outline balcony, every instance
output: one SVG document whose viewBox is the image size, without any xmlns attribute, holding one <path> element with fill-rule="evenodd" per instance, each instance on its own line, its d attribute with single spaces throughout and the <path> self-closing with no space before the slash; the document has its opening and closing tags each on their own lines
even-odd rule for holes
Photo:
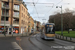
<svg viewBox="0 0 75 50">
<path fill-rule="evenodd" d="M 14 8 L 13 10 L 17 12 L 19 12 L 19 9 Z"/>
<path fill-rule="evenodd" d="M 9 13 L 4 14 L 6 13 L 2 14 L 2 16 L 7 17 L 9 17 Z"/>
<path fill-rule="evenodd" d="M 8 0 L 1 0 L 4 2 L 8 2 Z"/>
<path fill-rule="evenodd" d="M 20 5 L 15 5 L 15 3 L 13 9 L 15 12 L 19 12 Z"/>
<path fill-rule="evenodd" d="M 13 24 L 19 24 L 19 22 L 17 21 L 13 21 Z"/>
<path fill-rule="evenodd" d="M 15 18 L 19 19 L 19 16 L 14 16 L 13 14 L 13 18 Z"/>
<path fill-rule="evenodd" d="M 5 26 L 10 26 L 10 22 L 9 21 L 5 21 Z M 0 25 L 3 26 L 4 26 L 4 20 L 3 22 L 2 20 Z"/>
<path fill-rule="evenodd" d="M 10 9 L 9 6 L 10 5 L 6 5 L 1 7 L 3 8 L 1 9 Z"/>
<path fill-rule="evenodd" d="M 2 2 L 2 9 L 10 9 L 9 6 L 9 2 Z"/>
<path fill-rule="evenodd" d="M 19 22 L 17 21 L 13 21 L 13 26 L 19 26 Z"/>
<path fill-rule="evenodd" d="M 13 15 L 14 18 L 19 18 L 19 12 L 14 12 Z"/>
</svg>

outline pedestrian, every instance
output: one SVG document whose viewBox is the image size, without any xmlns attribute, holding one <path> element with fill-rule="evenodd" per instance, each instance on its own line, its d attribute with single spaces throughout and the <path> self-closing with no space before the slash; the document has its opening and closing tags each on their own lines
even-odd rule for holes
<svg viewBox="0 0 75 50">
<path fill-rule="evenodd" d="M 13 33 L 15 33 L 15 30 L 13 30 Z"/>
</svg>

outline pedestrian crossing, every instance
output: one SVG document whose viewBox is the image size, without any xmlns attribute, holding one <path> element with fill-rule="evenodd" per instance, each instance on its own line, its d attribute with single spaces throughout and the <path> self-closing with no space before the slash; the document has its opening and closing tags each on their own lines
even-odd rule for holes
<svg viewBox="0 0 75 50">
<path fill-rule="evenodd" d="M 14 47 L 14 50 L 23 50 L 16 42 L 12 42 L 12 46 Z"/>
</svg>

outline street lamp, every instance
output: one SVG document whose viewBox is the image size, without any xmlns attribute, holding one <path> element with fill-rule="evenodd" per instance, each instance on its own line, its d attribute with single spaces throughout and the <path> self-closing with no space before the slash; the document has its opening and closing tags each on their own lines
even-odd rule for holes
<svg viewBox="0 0 75 50">
<path fill-rule="evenodd" d="M 61 35 L 63 35 L 63 22 L 62 11 L 62 4 L 59 8 L 61 8 Z M 56 8 L 58 8 L 58 7 L 57 5 Z"/>
</svg>

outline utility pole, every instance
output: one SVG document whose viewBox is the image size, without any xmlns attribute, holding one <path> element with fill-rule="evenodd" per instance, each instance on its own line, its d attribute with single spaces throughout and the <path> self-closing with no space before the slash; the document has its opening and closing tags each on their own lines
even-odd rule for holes
<svg viewBox="0 0 75 50">
<path fill-rule="evenodd" d="M 6 31 L 5 27 L 6 17 L 6 5 L 5 4 L 3 5 L 5 8 L 5 12 L 4 16 L 5 14 L 4 21 L 4 34 L 6 37 Z"/>
<path fill-rule="evenodd" d="M 13 37 L 12 25 L 12 21 L 13 13 L 13 0 L 11 2 L 11 33 Z"/>
<path fill-rule="evenodd" d="M 62 11 L 62 4 L 60 8 L 61 8 L 61 35 L 63 35 L 63 22 Z"/>
<path fill-rule="evenodd" d="M 59 6 L 60 9 L 61 7 L 61 35 L 63 35 L 63 22 L 62 11 L 62 6 L 62 4 L 60 8 Z M 56 6 L 57 9 L 59 7 L 58 6 Z"/>
</svg>

